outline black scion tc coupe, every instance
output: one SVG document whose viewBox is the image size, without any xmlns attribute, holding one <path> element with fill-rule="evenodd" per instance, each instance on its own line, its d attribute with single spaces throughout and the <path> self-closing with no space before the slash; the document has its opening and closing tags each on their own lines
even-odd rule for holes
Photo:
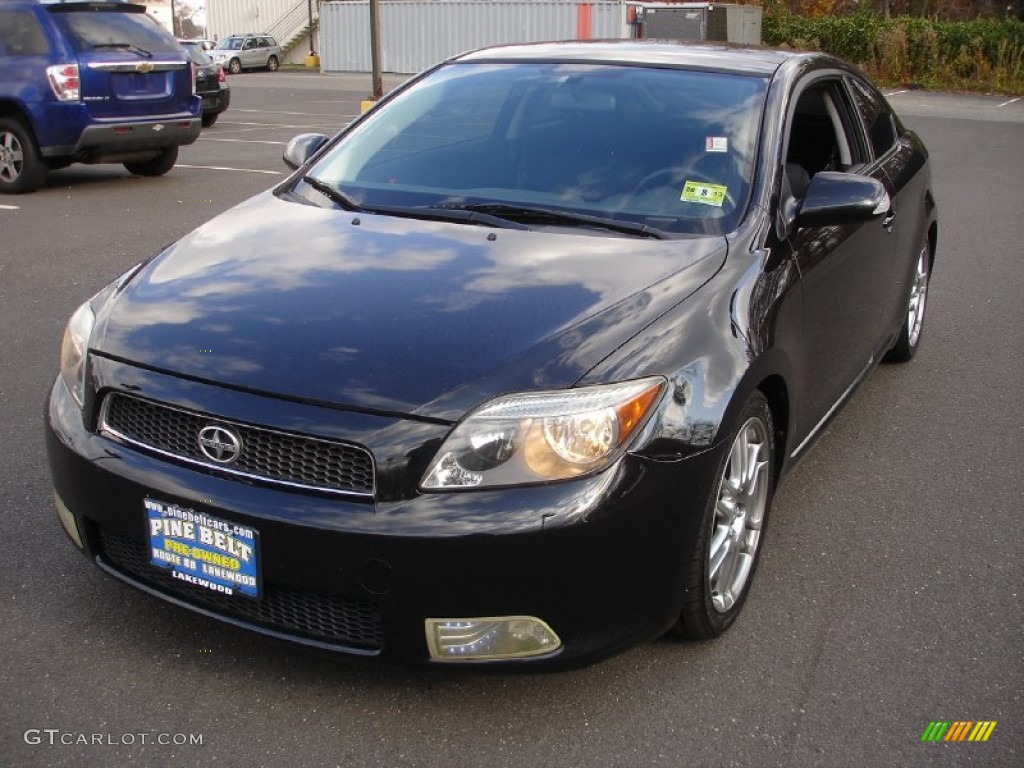
<svg viewBox="0 0 1024 768">
<path fill-rule="evenodd" d="M 403 662 L 580 665 L 668 632 L 691 638 L 716 637 L 734 622 L 750 590 L 774 488 L 880 360 L 908 361 L 918 349 L 938 231 L 927 152 L 872 85 L 840 60 L 819 54 L 623 41 L 524 45 L 486 49 L 451 59 L 415 78 L 334 137 L 302 134 L 284 152 L 295 173 L 282 184 L 235 207 L 120 277 L 75 311 L 64 335 L 60 369 L 45 411 L 58 517 L 75 545 L 111 576 L 177 605 L 254 631 L 322 649 Z"/>
</svg>

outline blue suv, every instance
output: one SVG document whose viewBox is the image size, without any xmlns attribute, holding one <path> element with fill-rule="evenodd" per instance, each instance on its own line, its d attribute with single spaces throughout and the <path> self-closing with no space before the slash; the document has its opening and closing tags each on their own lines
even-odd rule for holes
<svg viewBox="0 0 1024 768">
<path fill-rule="evenodd" d="M 0 0 L 0 193 L 27 193 L 44 185 L 48 170 L 76 163 L 122 163 L 131 173 L 156 177 L 169 171 L 177 161 L 178 147 L 195 141 L 201 129 L 201 99 L 196 95 L 192 64 L 173 36 L 147 14 L 145 6 L 113 1 L 48 3 L 35 0 Z"/>
</svg>

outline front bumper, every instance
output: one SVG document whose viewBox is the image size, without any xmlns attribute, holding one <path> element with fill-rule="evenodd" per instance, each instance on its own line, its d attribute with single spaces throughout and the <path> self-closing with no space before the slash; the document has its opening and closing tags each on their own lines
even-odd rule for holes
<svg viewBox="0 0 1024 768">
<path fill-rule="evenodd" d="M 369 438 L 382 480 L 376 499 L 363 501 L 242 481 L 152 455 L 85 428 L 82 415 L 58 379 L 47 403 L 47 446 L 56 494 L 73 514 L 86 554 L 107 572 L 165 600 L 246 628 L 313 647 L 400 662 L 428 662 L 424 619 L 490 616 L 534 616 L 548 623 L 564 643 L 555 654 L 506 663 L 554 666 L 580 665 L 660 635 L 672 624 L 680 609 L 682 568 L 704 506 L 715 457 L 709 452 L 678 461 L 653 461 L 631 455 L 602 475 L 567 483 L 466 493 L 420 494 L 387 479 L 389 458 L 409 451 L 395 435 L 406 432 L 404 422 L 279 401 L 183 381 L 101 360 L 94 367 L 94 377 L 127 384 L 181 405 L 199 403 L 225 418 L 250 419 L 257 413 L 281 429 L 317 422 L 332 434 L 348 426 Z M 264 594 L 259 601 L 222 595 L 172 579 L 149 563 L 144 500 L 168 502 L 259 530 Z M 414 425 L 415 441 L 434 446 L 449 429 L 442 425 Z M 372 425 L 377 418 L 395 424 Z"/>
</svg>

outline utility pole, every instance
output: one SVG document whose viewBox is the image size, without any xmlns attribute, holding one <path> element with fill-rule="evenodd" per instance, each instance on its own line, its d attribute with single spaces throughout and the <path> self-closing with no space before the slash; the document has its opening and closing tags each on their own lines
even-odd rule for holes
<svg viewBox="0 0 1024 768">
<path fill-rule="evenodd" d="M 314 43 L 313 32 L 314 34 L 313 23 L 313 0 L 307 0 L 308 18 L 309 53 L 310 56 L 315 55 Z"/>
<path fill-rule="evenodd" d="M 380 11 L 379 0 L 369 0 L 370 14 L 371 51 L 372 67 L 372 98 L 375 101 L 383 97 L 383 88 L 381 68 L 380 21 Z"/>
</svg>

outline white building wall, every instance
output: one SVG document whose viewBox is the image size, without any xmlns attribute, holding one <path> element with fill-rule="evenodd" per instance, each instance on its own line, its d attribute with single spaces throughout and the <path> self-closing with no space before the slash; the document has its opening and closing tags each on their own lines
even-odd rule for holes
<svg viewBox="0 0 1024 768">
<path fill-rule="evenodd" d="M 296 6 L 306 7 L 306 0 L 207 0 L 206 6 L 208 34 L 211 39 L 221 39 L 235 33 L 263 32 L 271 34 L 274 23 L 292 12 Z"/>
<path fill-rule="evenodd" d="M 626 22 L 626 6 L 619 2 L 578 3 L 554 0 L 381 0 L 381 49 L 382 69 L 387 72 L 414 73 L 456 54 L 488 45 L 553 40 L 629 38 L 632 30 Z M 346 0 L 326 3 L 321 8 L 320 54 L 322 70 L 330 72 L 370 72 L 369 0 Z"/>
</svg>

